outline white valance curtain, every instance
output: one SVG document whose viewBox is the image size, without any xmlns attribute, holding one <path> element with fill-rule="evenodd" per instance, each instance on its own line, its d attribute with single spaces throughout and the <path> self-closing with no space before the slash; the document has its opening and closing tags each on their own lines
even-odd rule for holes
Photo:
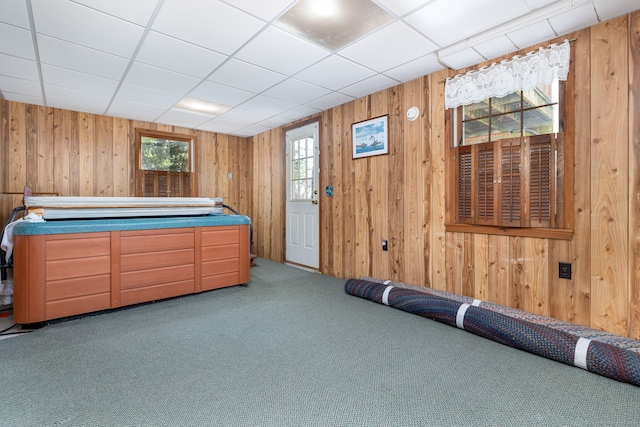
<svg viewBox="0 0 640 427">
<path fill-rule="evenodd" d="M 566 80 L 569 71 L 570 53 L 569 41 L 565 40 L 562 44 L 554 44 L 529 53 L 523 56 L 518 56 L 487 67 L 450 78 L 446 79 L 445 92 L 445 105 L 447 109 L 478 102 L 493 97 L 499 98 L 516 91 L 531 89 L 539 85 L 549 84 L 556 80 Z"/>
</svg>

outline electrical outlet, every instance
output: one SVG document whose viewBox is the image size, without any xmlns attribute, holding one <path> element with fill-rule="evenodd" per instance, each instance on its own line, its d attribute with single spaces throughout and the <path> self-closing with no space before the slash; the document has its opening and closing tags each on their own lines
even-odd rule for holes
<svg viewBox="0 0 640 427">
<path fill-rule="evenodd" d="M 566 279 L 571 279 L 571 263 L 566 263 L 560 262 L 559 265 L 559 278 Z"/>
<path fill-rule="evenodd" d="M 387 240 L 382 240 L 382 250 L 384 251 L 388 251 L 388 244 Z"/>
</svg>

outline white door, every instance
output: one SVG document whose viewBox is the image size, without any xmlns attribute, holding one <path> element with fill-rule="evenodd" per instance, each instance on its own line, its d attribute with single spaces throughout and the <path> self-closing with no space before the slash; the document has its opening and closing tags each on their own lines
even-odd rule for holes
<svg viewBox="0 0 640 427">
<path fill-rule="evenodd" d="M 318 122 L 290 130 L 286 132 L 287 154 L 286 177 L 287 181 L 286 228 L 286 261 L 317 269 L 319 265 L 320 252 L 319 241 L 319 166 L 318 162 L 319 144 L 319 137 Z"/>
</svg>

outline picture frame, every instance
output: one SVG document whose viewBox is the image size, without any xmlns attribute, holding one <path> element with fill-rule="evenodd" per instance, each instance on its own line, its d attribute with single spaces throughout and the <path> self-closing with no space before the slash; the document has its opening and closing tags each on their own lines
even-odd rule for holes
<svg viewBox="0 0 640 427">
<path fill-rule="evenodd" d="M 388 154 L 388 115 L 385 115 L 364 121 L 352 124 L 352 133 L 353 159 L 385 154 Z"/>
</svg>

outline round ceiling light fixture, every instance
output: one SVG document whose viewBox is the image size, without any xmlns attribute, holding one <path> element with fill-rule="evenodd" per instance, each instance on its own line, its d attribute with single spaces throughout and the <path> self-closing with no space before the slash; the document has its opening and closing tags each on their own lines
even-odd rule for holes
<svg viewBox="0 0 640 427">
<path fill-rule="evenodd" d="M 409 121 L 413 121 L 417 119 L 419 116 L 420 112 L 418 107 L 414 106 L 408 109 L 406 113 L 407 118 Z"/>
</svg>

